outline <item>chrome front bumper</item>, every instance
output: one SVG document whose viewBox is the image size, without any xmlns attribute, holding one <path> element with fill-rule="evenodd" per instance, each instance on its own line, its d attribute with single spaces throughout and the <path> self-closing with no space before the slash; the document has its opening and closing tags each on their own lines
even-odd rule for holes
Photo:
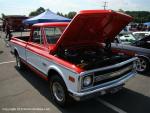
<svg viewBox="0 0 150 113">
<path fill-rule="evenodd" d="M 73 98 L 78 101 L 92 97 L 98 94 L 100 95 L 104 95 L 103 94 L 104 91 L 113 89 L 113 88 L 121 86 L 123 84 L 128 80 L 133 77 L 137 74 L 135 71 L 131 71 L 131 72 L 123 76 L 122 77 L 112 81 L 101 84 L 93 87 L 87 90 L 85 90 L 81 92 L 72 92 L 70 93 Z"/>
</svg>

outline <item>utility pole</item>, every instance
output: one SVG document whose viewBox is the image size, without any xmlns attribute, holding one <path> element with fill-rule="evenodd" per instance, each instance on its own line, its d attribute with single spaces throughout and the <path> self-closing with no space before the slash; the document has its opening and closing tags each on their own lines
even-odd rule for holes
<svg viewBox="0 0 150 113">
<path fill-rule="evenodd" d="M 105 1 L 103 6 L 105 11 L 107 9 L 105 8 L 109 6 L 107 6 L 108 2 Z"/>
</svg>

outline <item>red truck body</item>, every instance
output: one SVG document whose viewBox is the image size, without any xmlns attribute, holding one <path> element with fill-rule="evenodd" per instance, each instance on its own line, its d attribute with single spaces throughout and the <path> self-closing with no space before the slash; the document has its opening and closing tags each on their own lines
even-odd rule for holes
<svg viewBox="0 0 150 113">
<path fill-rule="evenodd" d="M 123 85 L 125 81 L 132 77 L 136 75 L 132 65 L 136 58 L 132 58 L 128 56 L 119 54 L 118 51 L 111 51 L 109 44 L 113 41 L 115 37 L 132 19 L 130 16 L 109 10 L 85 10 L 87 11 L 82 11 L 76 15 L 74 19 L 69 23 L 64 22 L 52 23 L 41 23 L 33 25 L 30 36 L 18 37 L 13 37 L 11 41 L 11 48 L 16 57 L 17 66 L 20 68 L 22 65 L 22 63 L 26 64 L 34 71 L 38 73 L 38 75 L 47 80 L 51 81 L 50 83 L 52 94 L 55 100 L 58 104 L 63 105 L 68 102 L 66 96 L 71 95 L 74 99 L 79 100 L 83 97 L 87 97 L 98 92 L 106 92 L 106 90 L 111 90 L 115 88 Z M 63 94 L 58 94 L 57 89 L 61 90 Z"/>
</svg>

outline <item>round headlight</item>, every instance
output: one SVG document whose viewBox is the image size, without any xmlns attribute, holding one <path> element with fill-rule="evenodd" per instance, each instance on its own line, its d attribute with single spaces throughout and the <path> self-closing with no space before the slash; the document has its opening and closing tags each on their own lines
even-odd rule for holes
<svg viewBox="0 0 150 113">
<path fill-rule="evenodd" d="M 83 86 L 87 87 L 87 86 L 91 85 L 92 81 L 92 77 L 90 76 L 88 76 L 84 78 L 83 81 Z"/>
</svg>

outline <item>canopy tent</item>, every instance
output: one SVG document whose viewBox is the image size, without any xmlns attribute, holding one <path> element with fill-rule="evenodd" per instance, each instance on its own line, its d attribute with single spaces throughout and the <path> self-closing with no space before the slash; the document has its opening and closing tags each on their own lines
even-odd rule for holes
<svg viewBox="0 0 150 113">
<path fill-rule="evenodd" d="M 46 10 L 46 11 L 39 15 L 29 19 L 24 20 L 23 23 L 26 24 L 33 24 L 37 23 L 50 22 L 69 22 L 72 20 L 58 15 L 54 13 L 49 10 Z"/>
<path fill-rule="evenodd" d="M 146 22 L 146 23 L 143 24 L 149 26 L 150 26 L 150 22 Z"/>
</svg>

